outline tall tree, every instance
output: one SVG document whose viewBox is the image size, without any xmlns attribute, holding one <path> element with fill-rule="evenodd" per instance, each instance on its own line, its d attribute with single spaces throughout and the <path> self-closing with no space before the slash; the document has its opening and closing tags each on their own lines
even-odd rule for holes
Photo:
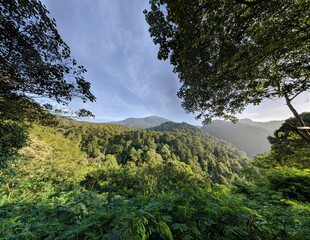
<svg viewBox="0 0 310 240">
<path fill-rule="evenodd" d="M 82 66 L 77 65 L 76 60 L 71 57 L 70 47 L 63 41 L 57 30 L 55 20 L 49 17 L 49 13 L 45 6 L 38 0 L 0 0 L 0 134 L 0 167 L 21 147 L 26 143 L 27 136 L 23 122 L 31 122 L 35 120 L 46 120 L 50 115 L 46 109 L 52 110 L 50 104 L 42 106 L 34 99 L 38 97 L 43 98 L 52 99 L 59 103 L 67 105 L 71 101 L 73 97 L 80 97 L 84 102 L 88 100 L 94 101 L 95 97 L 90 91 L 90 83 L 85 80 L 83 75 L 87 70 Z M 89 111 L 82 109 L 76 113 L 80 115 L 92 115 Z"/>
<path fill-rule="evenodd" d="M 178 96 L 183 99 L 182 106 L 187 112 L 201 112 L 196 118 L 204 118 L 206 123 L 214 117 L 221 117 L 235 121 L 234 115 L 243 111 L 248 104 L 259 105 L 264 99 L 284 98 L 287 105 L 296 118 L 299 126 L 304 126 L 304 122 L 291 103 L 302 92 L 309 91 L 310 85 L 309 77 L 310 73 L 310 0 L 281 0 L 277 1 L 259 0 L 150 0 L 151 11 L 144 11 L 147 21 L 150 26 L 149 30 L 155 44 L 159 44 L 158 58 L 165 60 L 169 58 L 183 86 L 179 89 Z M 298 133 L 310 141 L 310 134 L 305 130 Z"/>
<path fill-rule="evenodd" d="M 14 115 L 18 114 L 14 105 L 33 102 L 32 99 L 39 97 L 54 99 L 59 103 L 67 104 L 71 101 L 73 97 L 79 97 L 84 101 L 88 100 L 93 101 L 96 99 L 90 91 L 90 83 L 85 80 L 83 75 L 87 70 L 82 66 L 78 66 L 76 60 L 71 57 L 70 47 L 63 41 L 57 30 L 55 19 L 50 19 L 48 9 L 38 0 L 0 0 L 0 106 L 0 113 L 4 115 L 3 113 L 11 109 Z M 27 109 L 23 109 L 20 114 Z"/>
</svg>

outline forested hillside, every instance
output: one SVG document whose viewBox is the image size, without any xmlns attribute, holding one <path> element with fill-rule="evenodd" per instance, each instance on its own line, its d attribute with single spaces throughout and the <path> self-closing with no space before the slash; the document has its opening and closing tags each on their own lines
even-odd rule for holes
<svg viewBox="0 0 310 240">
<path fill-rule="evenodd" d="M 107 156 L 115 158 L 120 165 L 127 165 L 142 166 L 143 164 L 158 163 L 166 163 L 170 161 L 174 161 L 187 164 L 191 169 L 196 177 L 212 183 L 218 183 L 227 184 L 238 175 L 243 167 L 247 165 L 246 155 L 234 146 L 226 142 L 217 139 L 207 134 L 195 127 L 185 123 L 180 124 L 169 122 L 147 130 L 136 130 L 113 124 L 99 124 L 85 123 L 63 119 L 58 126 L 59 131 L 68 139 L 75 141 L 79 141 L 80 150 L 86 153 L 88 158 L 99 163 L 104 161 Z"/>
<path fill-rule="evenodd" d="M 215 120 L 208 124 L 201 127 L 197 125 L 197 128 L 200 128 L 204 131 L 218 138 L 226 141 L 231 143 L 247 153 L 247 156 L 251 157 L 268 152 L 271 146 L 267 139 L 268 137 L 273 135 L 274 131 L 280 127 L 283 121 L 256 122 L 249 119 L 241 119 L 236 123 L 232 123 L 227 121 L 219 120 Z M 164 123 L 171 122 L 171 121 L 167 119 L 154 116 L 142 118 L 128 118 L 122 121 L 112 122 L 114 124 L 118 124 L 139 129 L 144 129 L 156 127 Z M 162 125 L 160 129 L 165 130 Z"/>
<path fill-rule="evenodd" d="M 166 123 L 150 130 L 135 130 L 120 125 L 87 123 L 61 118 L 55 127 L 35 125 L 29 129 L 29 145 L 21 149 L 19 155 L 1 172 L 0 239 L 236 239 L 307 239 L 310 235 L 308 226 L 310 221 L 309 196 L 309 170 L 301 170 L 284 168 L 266 169 L 250 166 L 243 153 L 228 143 L 217 139 L 188 124 Z M 270 156 L 259 158 L 258 163 L 267 163 Z"/>
<path fill-rule="evenodd" d="M 169 120 L 161 117 L 153 116 L 149 116 L 151 117 L 139 118 L 128 118 L 124 120 L 115 122 L 111 122 L 111 123 L 116 124 L 118 124 L 126 126 L 140 129 L 144 129 L 152 127 L 158 126 L 163 123 L 171 121 Z"/>
</svg>

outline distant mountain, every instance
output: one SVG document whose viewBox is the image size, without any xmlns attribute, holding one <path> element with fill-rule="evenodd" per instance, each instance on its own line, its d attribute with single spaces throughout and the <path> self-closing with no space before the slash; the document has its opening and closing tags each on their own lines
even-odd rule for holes
<svg viewBox="0 0 310 240">
<path fill-rule="evenodd" d="M 210 124 L 202 127 L 202 131 L 203 130 L 216 137 L 227 141 L 235 145 L 240 149 L 243 150 L 251 157 L 264 153 L 268 151 L 270 147 L 270 145 L 267 139 L 268 136 L 273 135 L 273 132 L 281 126 L 284 121 L 257 122 L 255 122 L 249 119 L 241 119 L 236 125 L 230 122 L 219 120 L 215 120 Z"/>
<path fill-rule="evenodd" d="M 128 118 L 124 120 L 115 122 L 110 122 L 113 124 L 118 124 L 126 126 L 140 129 L 144 129 L 153 127 L 158 126 L 163 123 L 167 122 L 171 122 L 171 120 L 170 120 L 156 116 L 149 116 L 151 117 L 139 118 Z"/>
<path fill-rule="evenodd" d="M 169 121 L 171 122 L 165 122 L 158 126 L 147 129 L 149 130 L 160 131 L 175 132 L 188 134 L 193 135 L 203 135 L 205 134 L 201 129 L 197 127 L 184 122 L 181 123 L 177 123 L 173 122 Z"/>
<path fill-rule="evenodd" d="M 271 131 L 272 133 L 281 126 L 284 122 L 284 120 L 282 121 L 278 121 L 260 122 L 256 122 L 250 119 L 241 119 L 237 122 L 240 124 L 245 124 L 256 127 L 262 128 L 268 131 Z"/>
</svg>

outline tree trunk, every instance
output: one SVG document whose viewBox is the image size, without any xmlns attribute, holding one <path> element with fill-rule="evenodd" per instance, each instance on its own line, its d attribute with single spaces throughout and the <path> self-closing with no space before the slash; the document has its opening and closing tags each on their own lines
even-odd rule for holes
<svg viewBox="0 0 310 240">
<path fill-rule="evenodd" d="M 310 143 L 310 134 L 308 130 L 307 129 L 303 130 L 298 130 L 297 128 L 298 126 L 302 127 L 306 127 L 306 126 L 303 120 L 294 107 L 292 106 L 291 101 L 287 95 L 285 95 L 286 103 L 289 108 L 295 117 L 298 123 L 298 125 L 296 127 L 297 132 L 306 140 Z"/>
</svg>

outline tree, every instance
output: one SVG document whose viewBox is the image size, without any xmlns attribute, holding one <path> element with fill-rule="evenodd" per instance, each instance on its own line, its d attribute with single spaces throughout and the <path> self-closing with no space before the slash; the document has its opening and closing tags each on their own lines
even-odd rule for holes
<svg viewBox="0 0 310 240">
<path fill-rule="evenodd" d="M 73 97 L 80 97 L 84 102 L 88 100 L 94 101 L 95 97 L 90 91 L 90 83 L 85 80 L 83 75 L 87 70 L 82 66 L 78 66 L 76 60 L 71 57 L 70 47 L 63 41 L 57 30 L 55 21 L 48 16 L 49 13 L 45 6 L 38 0 L 0 0 L 0 103 L 0 112 L 3 117 L 5 111 L 8 118 L 23 112 L 14 112 L 16 106 L 21 102 L 36 106 L 35 98 L 39 97 L 53 99 L 59 103 L 67 105 L 71 101 Z M 81 109 L 80 113 L 86 115 L 90 112 Z M 13 114 L 7 113 L 8 109 L 12 110 Z"/>
<path fill-rule="evenodd" d="M 191 1 L 181 0 L 150 0 L 151 11 L 144 11 L 146 20 L 150 26 L 149 31 L 155 44 L 159 44 L 158 58 L 165 60 L 169 59 L 182 84 L 177 95 L 183 99 L 182 106 L 187 112 L 199 112 L 198 118 L 204 118 L 204 122 L 208 122 L 214 117 L 221 117 L 235 121 L 234 115 L 243 111 L 248 104 L 259 105 L 264 99 L 284 98 L 288 107 L 293 113 L 298 122 L 298 126 L 304 126 L 304 122 L 292 105 L 292 101 L 302 92 L 309 91 L 310 85 L 309 77 L 310 73 L 310 24 L 309 20 L 310 2 L 306 0 L 283 0 L 279 1 L 257 0 L 195 0 Z M 306 139 L 310 142 L 310 134 L 306 132 L 300 132 Z"/>
<path fill-rule="evenodd" d="M 88 100 L 94 101 L 95 97 L 90 91 L 90 83 L 85 80 L 83 75 L 87 70 L 82 66 L 77 65 L 76 60 L 71 57 L 70 47 L 63 41 L 56 28 L 56 23 L 54 19 L 50 19 L 48 10 L 42 4 L 39 0 L 0 0 L 0 123 L 0 165 L 4 164 L 6 159 L 10 158 L 18 151 L 15 151 L 25 145 L 27 138 L 26 130 L 27 128 L 27 122 L 32 122 L 38 120 L 45 122 L 50 122 L 50 120 L 55 120 L 49 112 L 53 110 L 51 103 L 42 106 L 36 100 L 37 98 L 44 99 L 53 99 L 58 103 L 66 105 L 75 97 L 81 98 L 84 102 Z M 82 109 L 76 112 L 81 116 L 90 116 L 92 115 L 88 110 Z"/>
<path fill-rule="evenodd" d="M 6 122 L 1 121 L 0 124 L 0 169 L 6 167 L 9 161 L 8 160 L 14 155 L 16 155 L 18 149 L 22 147 L 26 144 L 27 138 L 27 132 L 25 128 L 22 124 L 15 122 L 10 121 Z"/>
<path fill-rule="evenodd" d="M 271 145 L 271 149 L 273 150 L 271 154 L 278 164 L 288 166 L 292 166 L 300 168 L 309 168 L 310 164 L 310 146 L 309 142 L 298 133 L 295 127 L 297 124 L 297 118 L 289 118 L 283 123 L 281 127 L 274 132 L 274 136 L 269 136 L 268 139 Z M 309 111 L 301 114 L 301 116 L 306 124 L 310 126 L 310 115 Z"/>
</svg>

